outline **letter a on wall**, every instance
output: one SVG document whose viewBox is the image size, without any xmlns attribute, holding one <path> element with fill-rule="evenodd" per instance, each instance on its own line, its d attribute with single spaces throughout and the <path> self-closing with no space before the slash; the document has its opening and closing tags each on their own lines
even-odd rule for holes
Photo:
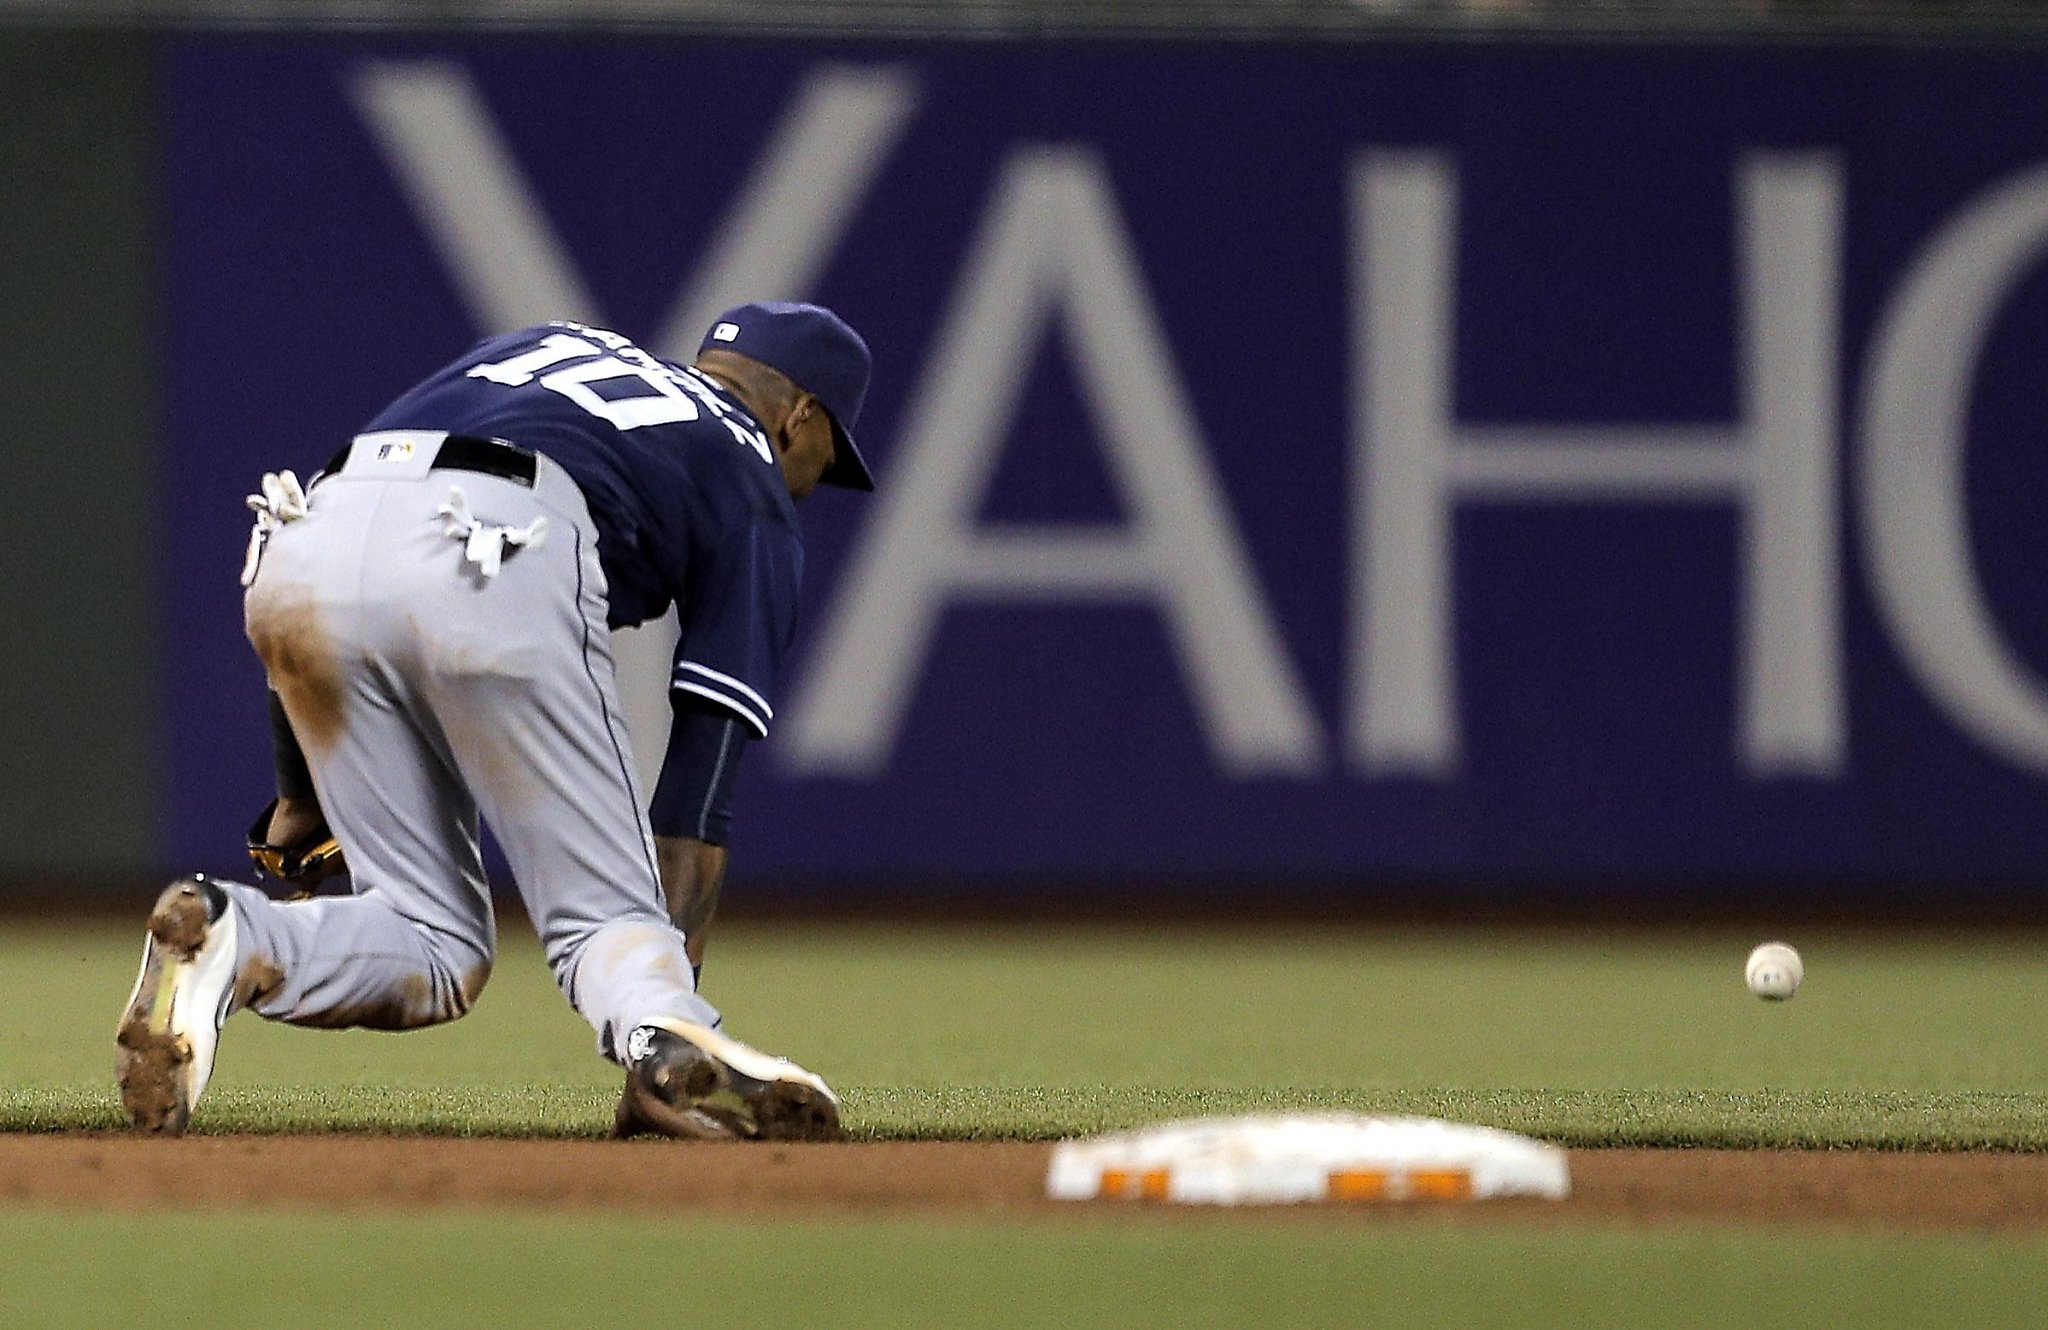
<svg viewBox="0 0 2048 1330">
<path fill-rule="evenodd" d="M 1230 776 L 1306 774 L 1321 765 L 1321 736 L 1232 522 L 1100 162 L 1089 152 L 1037 150 L 1014 154 L 1003 171 L 907 418 L 879 504 L 856 552 L 789 715 L 787 757 L 807 774 L 870 775 L 885 768 L 945 605 L 960 601 L 1132 601 L 1157 605 L 1179 654 L 1218 769 Z M 1080 385 L 1129 521 L 1122 528 L 1031 526 L 978 529 L 974 515 L 991 482 L 1036 351 L 1055 317 L 1064 319 Z"/>
</svg>

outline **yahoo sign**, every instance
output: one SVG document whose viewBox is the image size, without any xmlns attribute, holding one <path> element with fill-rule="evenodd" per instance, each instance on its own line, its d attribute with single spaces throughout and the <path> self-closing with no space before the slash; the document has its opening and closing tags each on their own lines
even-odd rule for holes
<svg viewBox="0 0 2048 1330">
<path fill-rule="evenodd" d="M 863 429 L 882 474 L 877 496 L 813 502 L 806 620 L 773 735 L 743 776 L 736 850 L 753 872 L 795 878 L 923 879 L 986 892 L 1048 876 L 1472 876 L 1533 879 L 2048 882 L 2048 830 L 2036 813 L 2048 764 L 2048 543 L 2037 536 L 2048 471 L 2035 368 L 2048 353 L 2048 128 L 2033 111 L 2048 59 L 1839 51 L 974 45 L 830 48 L 685 42 L 206 38 L 176 45 L 171 63 L 170 474 L 179 514 L 214 513 L 172 571 L 181 634 L 166 672 L 179 756 L 173 844 L 203 862 L 263 788 L 260 678 L 237 641 L 235 501 L 264 466 L 315 463 L 388 397 L 486 331 L 562 316 L 610 325 L 683 358 L 717 309 L 746 298 L 823 299 L 870 335 L 879 374 Z M 660 750 L 666 641 L 657 627 L 621 644 L 627 699 L 643 761 Z"/>
</svg>

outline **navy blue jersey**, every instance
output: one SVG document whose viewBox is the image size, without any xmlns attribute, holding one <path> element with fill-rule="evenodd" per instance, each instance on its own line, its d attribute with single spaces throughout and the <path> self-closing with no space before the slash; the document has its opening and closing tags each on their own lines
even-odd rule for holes
<svg viewBox="0 0 2048 1330">
<path fill-rule="evenodd" d="M 802 561 L 801 535 L 778 455 L 755 420 L 722 385 L 689 367 L 662 361 L 614 332 L 559 321 L 489 339 L 399 398 L 365 426 L 365 430 L 428 429 L 503 439 L 541 453 L 563 468 L 581 489 L 599 535 L 599 557 L 608 583 L 610 624 L 635 626 L 677 605 L 681 630 L 670 688 L 710 699 L 739 716 L 759 737 L 768 734 L 779 667 L 793 632 Z"/>
</svg>

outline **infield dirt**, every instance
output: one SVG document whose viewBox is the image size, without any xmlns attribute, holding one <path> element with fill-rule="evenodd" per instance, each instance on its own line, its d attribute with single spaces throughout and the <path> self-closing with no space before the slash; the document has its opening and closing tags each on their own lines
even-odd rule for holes
<svg viewBox="0 0 2048 1330">
<path fill-rule="evenodd" d="M 328 1135 L 145 1138 L 116 1134 L 0 1135 L 0 1199 L 14 1204 L 122 1209 L 166 1206 L 415 1209 L 425 1208 L 840 1214 L 914 1213 L 1094 1215 L 1117 1209 L 1197 1211 L 1138 1202 L 1061 1203 L 1045 1200 L 1043 1186 L 1052 1145 L 1044 1143 L 685 1144 L 670 1142 L 537 1141 Z M 1861 1224 L 1922 1229 L 2048 1229 L 2048 1155 L 1839 1151 L 1592 1150 L 1571 1152 L 1573 1195 L 1569 1201 L 1498 1201 L 1475 1204 L 1327 1205 L 1261 1211 L 1262 1216 L 1341 1222 L 1423 1214 L 1537 1222 L 1761 1222 Z"/>
</svg>

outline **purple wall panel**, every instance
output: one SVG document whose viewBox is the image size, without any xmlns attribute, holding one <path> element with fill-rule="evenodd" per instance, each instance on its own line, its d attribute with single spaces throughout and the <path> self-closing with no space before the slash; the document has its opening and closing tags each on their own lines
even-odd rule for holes
<svg viewBox="0 0 2048 1330">
<path fill-rule="evenodd" d="M 210 37 L 180 39 L 169 67 L 167 483 L 173 522 L 166 685 L 174 751 L 170 844 L 182 863 L 232 867 L 235 831 L 267 787 L 258 670 L 239 635 L 240 497 L 265 466 L 314 467 L 389 397 L 495 325 L 449 255 L 448 219 L 425 216 L 353 89 L 370 79 L 470 96 L 556 247 L 610 326 L 654 340 L 748 179 L 794 153 L 788 129 L 804 99 L 852 85 L 906 99 L 803 293 L 837 307 L 870 336 L 879 366 L 862 435 L 889 495 L 812 500 L 805 627 L 773 737 L 744 773 L 736 850 L 752 875 L 947 882 L 990 892 L 1052 873 L 1135 880 L 1206 874 L 1900 882 L 1966 879 L 2024 890 L 2048 879 L 2048 822 L 2038 816 L 2048 734 L 2048 561 L 2036 516 L 2048 479 L 2038 402 L 2048 291 L 2030 258 L 2028 173 L 2048 159 L 2048 60 L 1852 51 L 980 45 L 871 48 L 658 41 Z M 963 592 L 947 598 L 892 737 L 857 771 L 829 770 L 799 720 L 819 685 L 828 626 L 851 604 L 850 569 L 905 467 L 918 404 L 976 349 L 943 340 L 1006 182 L 1029 178 L 1042 232 L 1075 182 L 1107 182 L 1063 253 L 1127 242 L 1144 294 L 1131 308 L 1083 264 L 1065 297 L 1158 339 L 1282 666 L 1305 730 L 1286 753 L 1229 761 L 1222 718 L 1153 600 L 1131 595 Z M 1436 308 L 1451 329 L 1442 373 L 1460 441 L 1493 426 L 1580 446 L 1632 430 L 1637 450 L 1743 436 L 1755 386 L 1787 359 L 1752 355 L 1742 283 L 1776 246 L 1799 261 L 1761 285 L 1819 292 L 1796 309 L 1832 373 L 1789 414 L 1838 490 L 1807 545 L 1830 568 L 1819 611 L 1840 629 L 1816 676 L 1840 684 L 1839 714 L 1782 685 L 1793 719 L 1774 722 L 1739 664 L 1764 648 L 1744 627 L 1758 488 L 1689 497 L 1461 492 L 1448 502 L 1453 740 L 1390 758 L 1351 719 L 1367 667 L 1355 638 L 1367 523 L 1351 477 L 1378 448 L 1358 312 L 1399 296 L 1362 287 L 1375 239 L 1363 195 L 1415 203 L 1414 182 L 1449 184 L 1448 293 Z M 1872 366 L 1909 286 L 1973 206 L 1998 187 L 2017 190 L 2006 228 L 1949 247 L 1982 268 L 2003 236 L 2019 236 L 1964 389 L 1969 567 L 2003 657 L 1930 664 L 1901 644 L 1946 622 L 1925 587 L 1903 612 L 1878 600 L 1882 548 L 1932 567 L 1909 497 L 1866 521 L 1856 505 L 1877 449 Z M 983 533 L 1121 529 L 1133 513 L 1114 427 L 1172 435 L 1144 389 L 1081 369 L 1073 320 L 1025 321 L 1015 408 L 995 413 L 993 483 L 975 507 Z M 1753 194 L 1777 180 L 1791 202 L 1759 224 Z M 1884 477 L 1937 450 L 1909 443 Z M 433 130 L 425 94 L 404 114 Z"/>
</svg>

